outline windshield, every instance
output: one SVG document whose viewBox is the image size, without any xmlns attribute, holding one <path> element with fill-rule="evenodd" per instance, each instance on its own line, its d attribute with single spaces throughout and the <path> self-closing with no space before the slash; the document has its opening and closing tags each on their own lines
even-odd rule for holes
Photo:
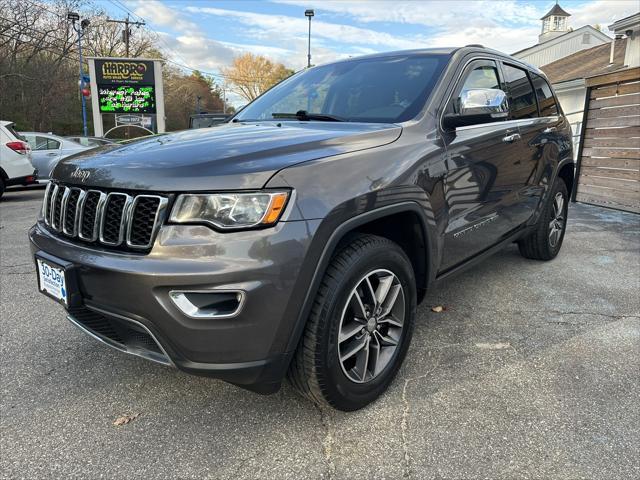
<svg viewBox="0 0 640 480">
<path fill-rule="evenodd" d="M 448 60 L 449 55 L 420 55 L 412 54 L 389 57 L 357 59 L 313 68 L 301 72 L 279 84 L 247 106 L 235 117 L 233 121 L 273 120 L 275 113 L 278 121 L 282 121 L 284 113 L 295 114 L 304 111 L 297 119 L 314 120 L 313 115 L 327 115 L 343 121 L 360 122 L 392 123 L 410 120 L 419 113 Z"/>
</svg>

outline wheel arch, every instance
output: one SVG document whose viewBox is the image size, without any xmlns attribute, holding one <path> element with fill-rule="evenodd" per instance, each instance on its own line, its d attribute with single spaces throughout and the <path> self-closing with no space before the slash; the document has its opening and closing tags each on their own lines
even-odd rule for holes
<svg viewBox="0 0 640 480">
<path fill-rule="evenodd" d="M 435 277 L 436 268 L 435 263 L 436 255 L 431 253 L 436 246 L 434 226 L 429 223 L 423 206 L 413 201 L 406 201 L 401 203 L 393 204 L 377 208 L 352 217 L 343 222 L 335 229 L 326 241 L 302 305 L 297 315 L 296 321 L 287 346 L 287 352 L 292 356 L 297 347 L 323 276 L 331 260 L 338 249 L 356 235 L 360 233 L 367 233 L 379 235 L 392 240 L 399 244 L 407 254 L 413 265 L 417 264 L 423 259 L 424 268 L 417 267 L 421 274 L 416 273 L 416 279 L 419 301 L 424 297 L 424 293 Z M 383 226 L 389 229 L 389 225 L 398 226 L 408 219 L 411 219 L 410 227 L 404 226 L 404 231 L 383 234 Z M 420 236 L 411 242 L 405 241 L 401 243 L 396 240 L 402 232 L 406 233 L 410 230 Z"/>
<path fill-rule="evenodd" d="M 561 164 L 558 169 L 557 177 L 562 179 L 566 185 L 570 196 L 573 191 L 575 179 L 575 167 L 573 161 L 566 161 Z"/>
</svg>

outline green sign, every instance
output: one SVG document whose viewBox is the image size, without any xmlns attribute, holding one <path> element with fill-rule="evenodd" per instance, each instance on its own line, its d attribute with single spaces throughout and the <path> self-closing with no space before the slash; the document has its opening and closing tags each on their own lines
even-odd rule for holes
<svg viewBox="0 0 640 480">
<path fill-rule="evenodd" d="M 156 113 L 155 92 L 155 87 L 152 85 L 137 85 L 123 84 L 121 85 L 98 85 L 98 100 L 101 113 L 141 113 L 152 114 Z"/>
</svg>

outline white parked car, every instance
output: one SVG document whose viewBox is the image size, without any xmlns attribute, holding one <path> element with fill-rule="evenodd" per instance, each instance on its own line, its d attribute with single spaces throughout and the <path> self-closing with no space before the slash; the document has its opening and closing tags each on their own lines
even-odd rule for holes
<svg viewBox="0 0 640 480">
<path fill-rule="evenodd" d="M 0 121 L 0 199 L 4 193 L 6 187 L 13 185 L 26 185 L 36 182 L 36 172 L 31 162 L 31 149 L 27 142 L 13 129 L 14 123 L 7 121 Z"/>
<path fill-rule="evenodd" d="M 72 140 L 49 133 L 29 132 L 21 132 L 20 134 L 24 137 L 31 147 L 32 151 L 32 162 L 34 166 L 38 171 L 38 182 L 45 183 L 49 181 L 50 174 L 57 162 L 66 157 L 79 152 L 94 147 L 85 146 Z"/>
</svg>

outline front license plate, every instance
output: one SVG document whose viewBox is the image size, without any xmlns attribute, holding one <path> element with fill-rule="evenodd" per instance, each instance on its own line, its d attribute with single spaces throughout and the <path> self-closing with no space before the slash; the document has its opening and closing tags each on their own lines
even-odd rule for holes
<svg viewBox="0 0 640 480">
<path fill-rule="evenodd" d="M 44 260 L 40 258 L 36 258 L 38 270 L 39 286 L 41 292 L 67 305 L 68 305 L 68 294 L 67 285 L 64 268 Z"/>
</svg>

